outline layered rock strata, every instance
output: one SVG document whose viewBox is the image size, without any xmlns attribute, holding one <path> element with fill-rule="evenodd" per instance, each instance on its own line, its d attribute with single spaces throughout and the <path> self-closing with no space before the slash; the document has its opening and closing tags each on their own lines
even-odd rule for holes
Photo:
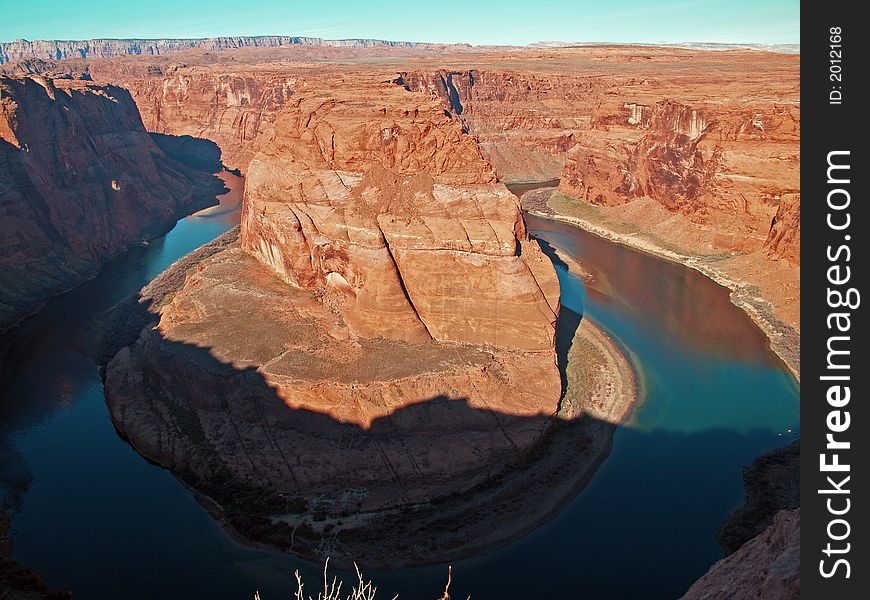
<svg viewBox="0 0 870 600">
<path fill-rule="evenodd" d="M 0 329 L 31 311 L 48 298 L 67 289 L 93 274 L 101 263 L 134 244 L 164 231 L 181 215 L 214 202 L 214 194 L 224 187 L 214 178 L 192 170 L 164 155 L 146 132 L 130 94 L 124 89 L 74 80 L 56 80 L 40 77 L 0 77 L 0 208 L 4 217 L 0 221 Z"/>
<path fill-rule="evenodd" d="M 401 72 L 394 82 L 411 91 L 423 92 L 442 98 L 452 113 L 463 120 L 469 132 L 477 139 L 484 154 L 494 166 L 500 178 L 511 182 L 552 180 L 560 176 L 567 151 L 575 145 L 576 134 L 589 126 L 590 100 L 597 95 L 600 82 L 597 78 L 575 77 L 564 74 L 497 68 L 493 65 L 487 68 L 454 70 L 444 69 Z"/>
<path fill-rule="evenodd" d="M 217 73 L 206 71 L 179 72 L 175 69 L 154 68 L 150 75 L 125 74 L 115 73 L 109 66 L 107 72 L 97 71 L 102 79 L 113 81 L 120 80 L 131 87 L 147 131 L 176 136 L 188 136 L 207 139 L 217 144 L 222 152 L 221 160 L 228 168 L 246 170 L 248 163 L 258 150 L 259 139 L 267 139 L 271 134 L 274 120 L 290 99 L 298 77 L 286 74 L 246 72 L 242 70 L 223 70 Z"/>
<path fill-rule="evenodd" d="M 648 48 L 602 48 L 508 55 L 479 60 L 480 68 L 402 71 L 394 82 L 405 88 L 439 97 L 475 137 L 500 176 L 511 181 L 560 179 L 558 195 L 541 213 L 569 218 L 577 223 L 669 258 L 710 263 L 701 269 L 735 290 L 735 303 L 747 309 L 772 339 L 793 371 L 800 372 L 796 340 L 799 328 L 800 105 L 797 57 L 740 53 L 718 54 Z"/>
<path fill-rule="evenodd" d="M 695 237 L 705 239 L 698 249 L 702 252 L 750 252 L 759 249 L 765 241 L 775 214 L 785 203 L 794 202 L 799 189 L 799 107 L 776 102 L 746 107 L 696 105 L 665 99 L 648 105 L 631 103 L 600 108 L 594 118 L 592 130 L 579 136 L 578 143 L 568 154 L 560 186 L 562 191 L 591 204 L 614 207 L 640 199 L 653 201 L 669 213 L 683 215 L 699 230 Z M 782 248 L 776 256 L 797 260 L 797 254 Z"/>
</svg>

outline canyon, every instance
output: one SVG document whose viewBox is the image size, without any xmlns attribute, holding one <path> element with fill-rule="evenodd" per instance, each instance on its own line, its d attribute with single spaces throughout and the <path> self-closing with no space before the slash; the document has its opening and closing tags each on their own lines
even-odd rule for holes
<svg viewBox="0 0 870 600">
<path fill-rule="evenodd" d="M 135 104 L 127 89 L 84 81 L 29 77 L 0 77 L 0 202 L 3 218 L 0 227 L 0 331 L 30 313 L 50 297 L 67 290 L 95 274 L 101 264 L 135 244 L 166 231 L 181 216 L 215 202 L 215 194 L 224 188 L 218 179 L 190 168 L 163 153 L 145 130 Z"/>
<path fill-rule="evenodd" d="M 582 68 L 585 76 L 570 76 L 568 68 L 559 68 L 555 55 L 537 54 L 540 65 L 522 64 L 523 69 L 495 72 L 483 66 L 479 69 L 402 72 L 396 83 L 441 97 L 464 120 L 503 180 L 558 181 L 558 187 L 542 205 L 544 216 L 563 218 L 618 241 L 694 267 L 733 290 L 736 303 L 747 310 L 772 339 L 776 351 L 797 375 L 800 369 L 799 345 L 800 309 L 799 279 L 800 217 L 799 148 L 800 128 L 799 82 L 795 57 L 747 53 L 706 54 L 675 50 L 610 48 L 606 51 L 578 48 L 564 57 L 564 64 Z M 706 76 L 690 77 L 692 71 Z"/>
<path fill-rule="evenodd" d="M 698 268 L 732 290 L 736 303 L 748 311 L 771 338 L 778 354 L 799 375 L 800 298 L 799 294 L 800 200 L 799 172 L 800 94 L 798 56 L 736 50 L 705 52 L 670 48 L 593 46 L 573 48 L 512 50 L 461 48 L 441 52 L 427 47 L 380 49 L 378 65 L 364 63 L 358 48 L 251 48 L 221 52 L 69 62 L 61 67 L 71 73 L 85 71 L 97 81 L 112 81 L 130 88 L 149 131 L 209 138 L 221 145 L 227 166 L 245 171 L 260 143 L 271 135 L 277 114 L 294 92 L 333 79 L 336 85 L 358 85 L 357 81 L 391 81 L 407 90 L 438 97 L 473 139 L 501 182 L 559 181 L 545 212 L 583 224 L 626 244 Z M 48 63 L 48 71 L 64 63 Z"/>
<path fill-rule="evenodd" d="M 308 556 L 387 566 L 425 564 L 498 547 L 547 519 L 585 483 L 609 451 L 614 425 L 624 419 L 638 389 L 627 360 L 607 335 L 585 320 L 579 330 L 560 304 L 560 284 L 550 258 L 530 234 L 521 204 L 504 183 L 551 182 L 526 209 L 699 269 L 732 289 L 732 299 L 764 329 L 781 358 L 799 376 L 799 57 L 746 51 L 700 52 L 673 48 L 617 47 L 490 49 L 352 41 L 328 44 L 297 38 L 230 38 L 177 44 L 4 47 L 7 59 L 33 57 L 3 66 L 0 168 L 14 174 L 0 196 L 14 210 L 43 185 L 48 215 L 23 215 L 39 225 L 35 240 L 57 253 L 35 257 L 20 251 L 9 263 L 9 281 L 28 281 L 21 273 L 48 273 L 61 283 L 47 289 L 27 289 L 6 304 L 27 307 L 92 273 L 100 262 L 208 202 L 206 166 L 224 165 L 246 176 L 241 225 L 176 264 L 143 290 L 139 302 L 150 314 L 105 360 L 105 394 L 113 424 L 140 453 L 172 471 L 238 537 Z M 760 565 L 758 546 L 797 528 L 795 518 L 779 516 L 775 525 L 726 561 Z M 51 203 L 73 190 L 103 210 L 92 221 L 63 214 L 78 202 Z M 55 178 L 34 183 L 31 148 L 67 159 L 62 168 L 43 157 L 37 166 Z M 30 114 L 59 125 L 39 137 L 22 123 L 24 97 Z M 98 115 L 127 115 L 75 121 L 85 99 L 101 107 Z M 541 457 L 554 448 L 571 448 L 576 465 Z M 531 480 L 554 490 L 546 500 L 523 488 Z M 84 131 L 92 145 L 82 153 L 68 139 Z M 129 193 L 140 213 L 122 203 Z M 577 480 L 558 481 L 570 469 Z"/>
</svg>

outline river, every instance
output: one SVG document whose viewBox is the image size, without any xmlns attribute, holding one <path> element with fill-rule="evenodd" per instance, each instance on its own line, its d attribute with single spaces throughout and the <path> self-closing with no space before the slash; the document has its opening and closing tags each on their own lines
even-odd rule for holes
<svg viewBox="0 0 870 600">
<path fill-rule="evenodd" d="M 599 324 L 623 346 L 638 372 L 642 397 L 626 424 L 616 431 L 612 451 L 587 487 L 552 520 L 515 543 L 488 554 L 454 563 L 453 596 L 478 600 L 513 598 L 676 598 L 722 554 L 713 537 L 717 526 L 743 501 L 742 468 L 757 455 L 790 442 L 797 434 L 800 390 L 750 319 L 728 301 L 728 291 L 688 268 L 662 261 L 563 224 L 528 217 L 530 232 L 579 260 L 596 276 L 589 286 L 560 266 L 563 304 Z M 183 219 L 168 234 L 105 265 L 98 277 L 57 299 L 0 340 L 0 487 L 5 509 L 15 514 L 11 529 L 16 558 L 42 572 L 53 586 L 69 586 L 82 599 L 208 598 L 212 600 L 250 599 L 256 589 L 264 600 L 291 597 L 293 569 L 301 568 L 312 593 L 319 578 L 318 567 L 291 556 L 236 544 L 171 474 L 145 460 L 117 435 L 108 416 L 97 366 L 84 353 L 81 345 L 91 326 L 107 309 L 134 292 L 178 258 L 238 223 L 242 179 L 223 173 L 232 191 L 221 199 L 221 205 Z M 386 598 L 432 599 L 444 588 L 446 565 L 370 574 Z"/>
</svg>

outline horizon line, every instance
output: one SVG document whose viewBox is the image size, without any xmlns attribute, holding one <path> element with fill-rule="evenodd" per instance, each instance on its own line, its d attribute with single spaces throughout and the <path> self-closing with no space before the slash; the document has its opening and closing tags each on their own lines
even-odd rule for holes
<svg viewBox="0 0 870 600">
<path fill-rule="evenodd" d="M 539 44 L 562 44 L 566 46 L 601 45 L 632 45 L 639 46 L 696 45 L 751 47 L 755 46 L 768 47 L 800 47 L 800 42 L 719 42 L 699 40 L 664 41 L 650 42 L 638 41 L 634 42 L 628 41 L 589 40 L 585 41 L 573 40 L 543 39 L 522 44 L 427 41 L 418 41 L 368 37 L 353 37 L 331 38 L 315 35 L 283 34 L 234 34 L 232 35 L 218 35 L 199 37 L 195 36 L 189 37 L 99 37 L 77 38 L 45 38 L 29 39 L 21 37 L 6 41 L 0 41 L 0 44 L 47 42 L 63 42 L 68 43 L 102 41 L 184 41 L 241 38 L 293 38 L 340 42 L 345 41 L 371 41 L 398 44 L 486 47 L 527 47 Z"/>
</svg>

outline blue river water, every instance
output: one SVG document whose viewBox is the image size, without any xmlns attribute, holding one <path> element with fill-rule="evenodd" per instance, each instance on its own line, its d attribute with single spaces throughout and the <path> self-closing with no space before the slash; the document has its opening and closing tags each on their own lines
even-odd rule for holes
<svg viewBox="0 0 870 600">
<path fill-rule="evenodd" d="M 788 443 L 798 434 L 799 388 L 747 316 L 729 303 L 727 291 L 692 270 L 642 254 L 565 225 L 528 217 L 531 233 L 579 260 L 595 275 L 590 285 L 558 266 L 563 305 L 598 323 L 621 344 L 637 369 L 642 397 L 627 422 L 616 430 L 612 451 L 586 488 L 550 521 L 522 539 L 488 554 L 455 562 L 452 596 L 477 600 L 513 598 L 676 598 L 722 554 L 713 537 L 717 526 L 743 501 L 742 468 L 759 454 Z M 107 264 L 97 278 L 56 299 L 0 341 L 0 497 L 3 509 L 14 513 L 10 534 L 15 544 L 15 557 L 42 572 L 53 586 L 69 586 L 81 599 L 250 599 L 257 590 L 264 600 L 291 597 L 294 569 L 301 569 L 313 593 L 320 568 L 292 556 L 242 546 L 229 536 L 170 473 L 146 461 L 116 434 L 106 410 L 98 368 L 81 350 L 85 334 L 104 311 L 140 287 L 180 257 L 237 224 L 242 181 L 223 174 L 232 189 L 220 206 L 183 219 L 166 235 Z M 446 565 L 369 574 L 380 588 L 379 597 L 410 600 L 437 597 L 445 584 Z"/>
</svg>

